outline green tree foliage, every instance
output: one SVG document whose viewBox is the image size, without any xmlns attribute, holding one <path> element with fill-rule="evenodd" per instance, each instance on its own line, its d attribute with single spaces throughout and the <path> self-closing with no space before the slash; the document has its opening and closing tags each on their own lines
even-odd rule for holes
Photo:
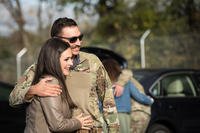
<svg viewBox="0 0 200 133">
<path fill-rule="evenodd" d="M 153 34 L 147 45 L 147 51 L 146 51 L 149 56 L 147 58 L 149 67 L 161 67 L 157 64 L 161 63 L 165 67 L 174 67 L 199 68 L 198 62 L 200 59 L 199 57 L 193 55 L 198 55 L 198 50 L 200 47 L 198 43 L 200 39 L 199 35 L 200 31 L 199 29 L 200 23 L 199 19 L 200 11 L 200 2 L 193 0 L 174 0 L 164 5 L 164 10 L 159 11 L 158 24 L 153 29 Z"/>
<path fill-rule="evenodd" d="M 197 54 L 199 47 L 198 43 L 200 39 L 198 35 L 200 31 L 199 29 L 200 25 L 200 2 L 197 0 L 150 0 L 134 0 L 136 1 L 128 0 L 100 0 L 95 2 L 97 3 L 92 3 L 92 1 L 86 0 L 77 0 L 78 3 L 76 8 L 77 12 L 79 8 L 83 13 L 88 13 L 91 15 L 98 14 L 99 18 L 96 26 L 91 35 L 91 39 L 89 42 L 93 45 L 97 43 L 104 44 L 106 45 L 103 47 L 108 47 L 122 54 L 128 59 L 130 66 L 135 67 L 140 67 L 140 55 L 139 40 L 144 31 L 148 29 L 152 29 L 150 35 L 145 42 L 146 42 L 145 52 L 147 57 L 146 61 L 147 63 L 147 67 L 191 67 L 198 68 L 197 62 L 199 61 L 199 57 L 193 57 L 193 52 Z"/>
<path fill-rule="evenodd" d="M 56 7 L 57 11 L 61 11 L 68 6 L 74 6 L 75 20 L 83 20 L 83 15 L 96 18 L 95 22 L 90 21 L 85 25 L 83 21 L 79 21 L 79 25 L 83 26 L 85 36 L 84 41 L 86 45 L 105 47 L 113 50 L 122 55 L 128 60 L 130 68 L 140 68 L 140 39 L 142 35 L 147 29 L 152 30 L 145 41 L 145 46 L 146 64 L 148 68 L 169 67 L 199 68 L 200 57 L 198 53 L 200 48 L 199 42 L 200 42 L 200 0 L 55 0 L 57 1 L 49 0 L 38 0 L 41 4 L 38 8 L 38 21 L 39 25 L 37 33 L 25 32 L 28 38 L 31 39 L 31 46 L 34 50 L 39 47 L 49 35 L 49 28 L 51 23 L 46 27 L 42 27 L 41 15 L 42 9 L 41 3 L 49 5 L 49 10 L 45 10 L 49 17 L 49 23 L 53 15 L 50 11 L 52 5 Z M 5 38 L 1 38 L 0 42 L 9 42 L 9 44 L 20 44 L 19 38 L 16 30 L 7 41 Z M 16 49 L 16 46 L 10 46 L 12 48 L 6 49 L 2 49 L 0 56 L 1 58 L 8 57 L 13 55 L 13 47 Z"/>
</svg>

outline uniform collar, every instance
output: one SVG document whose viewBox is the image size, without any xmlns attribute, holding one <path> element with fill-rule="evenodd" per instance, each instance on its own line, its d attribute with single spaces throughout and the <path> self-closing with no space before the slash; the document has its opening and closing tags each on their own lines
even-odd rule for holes
<svg viewBox="0 0 200 133">
<path fill-rule="evenodd" d="M 84 71 L 89 69 L 89 63 L 88 59 L 83 56 L 81 51 L 80 53 L 73 58 L 73 63 L 72 70 L 79 71 Z"/>
</svg>

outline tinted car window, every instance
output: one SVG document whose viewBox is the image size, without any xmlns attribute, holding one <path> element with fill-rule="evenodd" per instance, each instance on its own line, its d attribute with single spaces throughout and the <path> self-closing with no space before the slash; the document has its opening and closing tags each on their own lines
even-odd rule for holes
<svg viewBox="0 0 200 133">
<path fill-rule="evenodd" d="M 151 91 L 152 95 L 156 96 L 160 96 L 160 82 L 159 82 L 156 84 L 155 85 L 152 89 Z"/>
<path fill-rule="evenodd" d="M 178 74 L 180 75 L 170 75 L 163 78 L 156 84 L 154 86 L 151 90 L 152 95 L 157 96 L 174 97 L 194 96 L 198 95 L 197 94 L 195 87 L 192 81 L 190 76 L 188 75 Z"/>
</svg>

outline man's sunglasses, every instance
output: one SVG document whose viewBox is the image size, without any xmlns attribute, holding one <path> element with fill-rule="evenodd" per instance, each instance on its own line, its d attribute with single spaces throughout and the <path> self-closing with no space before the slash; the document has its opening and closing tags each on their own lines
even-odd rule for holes
<svg viewBox="0 0 200 133">
<path fill-rule="evenodd" d="M 55 37 L 66 39 L 71 43 L 75 43 L 79 38 L 80 42 L 83 38 L 83 34 L 78 35 L 80 36 L 68 38 L 67 37 L 57 36 Z"/>
</svg>

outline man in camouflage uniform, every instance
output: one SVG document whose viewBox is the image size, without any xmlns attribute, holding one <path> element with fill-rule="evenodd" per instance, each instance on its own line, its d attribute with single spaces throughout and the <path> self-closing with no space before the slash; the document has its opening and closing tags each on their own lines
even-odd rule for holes
<svg viewBox="0 0 200 133">
<path fill-rule="evenodd" d="M 145 133 L 146 129 L 148 126 L 150 120 L 151 110 L 150 106 L 143 105 L 139 103 L 136 101 L 132 100 L 132 105 L 131 122 L 131 132 L 134 133 Z M 131 80 L 131 81 L 141 93 L 146 94 L 144 93 L 144 89 L 143 87 L 137 80 L 133 78 L 133 75 L 131 71 L 129 70 L 123 70 L 123 72 L 120 76 L 118 80 L 118 84 L 121 86 L 123 86 L 130 78 Z"/>
<path fill-rule="evenodd" d="M 91 115 L 94 121 L 94 125 L 90 131 L 95 133 L 102 132 L 109 132 L 117 133 L 119 128 L 119 123 L 115 104 L 110 80 L 101 62 L 95 55 L 83 52 L 80 52 L 80 48 L 82 40 L 82 36 L 75 21 L 71 19 L 67 18 L 58 18 L 54 23 L 51 30 L 51 36 L 59 38 L 69 43 L 71 47 L 73 55 L 73 66 L 71 74 L 67 77 L 66 82 L 70 95 L 72 99 L 78 107 L 78 109 L 73 111 L 76 116 L 78 113 L 89 114 Z M 51 80 L 50 78 L 42 79 L 38 84 L 31 86 L 35 70 L 35 63 L 27 69 L 22 77 L 18 82 L 13 90 L 10 95 L 9 100 L 11 106 L 15 106 L 21 104 L 25 102 L 30 102 L 34 95 L 43 96 L 55 96 L 61 94 L 59 86 L 48 85 L 45 81 Z M 103 104 L 103 109 L 102 112 L 99 108 L 99 104 Z M 90 132 L 88 131 L 81 131 L 84 132 Z"/>
</svg>

